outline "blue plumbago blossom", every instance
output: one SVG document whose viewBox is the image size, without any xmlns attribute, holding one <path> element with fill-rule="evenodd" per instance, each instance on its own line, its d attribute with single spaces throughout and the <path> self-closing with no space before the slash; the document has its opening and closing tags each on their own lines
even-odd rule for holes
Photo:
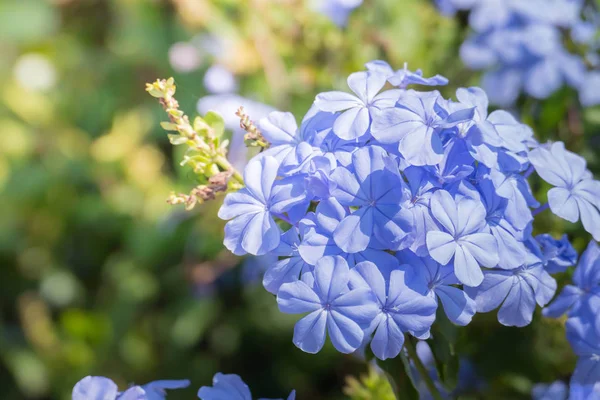
<svg viewBox="0 0 600 400">
<path fill-rule="evenodd" d="M 79 381 L 73 388 L 72 395 L 72 400 L 162 400 L 166 399 L 166 390 L 187 388 L 190 384 L 190 380 L 166 380 L 156 381 L 140 386 L 133 386 L 123 392 L 119 392 L 117 386 L 111 379 L 98 376 L 88 376 Z"/>
<path fill-rule="evenodd" d="M 407 286 L 405 282 L 405 272 L 399 269 L 386 269 L 382 272 L 376 265 L 369 261 L 365 261 L 356 265 L 350 273 L 350 287 L 354 289 L 369 287 L 375 295 L 379 311 L 367 330 L 367 334 L 374 333 L 371 343 L 371 348 L 375 356 L 383 360 L 396 357 L 402 349 L 404 342 L 404 333 L 408 332 L 420 338 L 428 338 L 430 328 L 434 321 L 437 304 L 432 298 L 419 294 Z"/>
<path fill-rule="evenodd" d="M 569 391 L 567 384 L 561 381 L 556 381 L 550 384 L 537 384 L 533 386 L 531 394 L 533 400 L 567 400 Z"/>
<path fill-rule="evenodd" d="M 474 109 L 460 110 L 450 115 L 437 104 L 441 97 L 440 93 L 436 91 L 430 92 L 417 92 L 412 89 L 401 93 L 394 107 L 389 107 L 374 110 L 374 119 L 371 131 L 374 139 L 384 144 L 398 144 L 398 151 L 410 164 L 418 166 L 439 164 L 443 157 L 443 144 L 440 136 L 442 129 L 452 127 L 473 117 Z"/>
<path fill-rule="evenodd" d="M 408 250 L 397 252 L 397 256 L 406 271 L 406 279 L 411 288 L 421 288 L 422 293 L 436 300 L 439 299 L 449 320 L 458 325 L 464 326 L 470 323 L 476 311 L 476 306 L 475 301 L 471 298 L 462 290 L 455 285 L 461 284 L 456 277 L 453 269 L 451 265 L 442 266 L 430 257 L 420 257 Z"/>
<path fill-rule="evenodd" d="M 565 272 L 567 268 L 576 264 L 577 262 L 578 254 L 571 244 L 566 233 L 559 239 L 555 239 L 549 234 L 541 234 L 534 237 L 542 251 L 541 258 L 545 268 L 548 272 L 552 274 L 554 273 Z"/>
<path fill-rule="evenodd" d="M 478 287 L 483 281 L 483 273 L 480 264 L 489 268 L 495 267 L 499 263 L 498 246 L 497 242 L 492 234 L 485 232 L 486 222 L 485 218 L 486 214 L 485 209 L 481 203 L 467 197 L 463 197 L 456 200 L 448 191 L 440 190 L 433 194 L 431 201 L 431 212 L 439 226 L 439 230 L 427 232 L 427 247 L 432 258 L 441 264 L 446 265 L 452 262 L 455 274 L 459 281 L 468 286 Z"/>
<path fill-rule="evenodd" d="M 592 65 L 598 44 L 594 38 L 597 27 L 597 11 L 583 12 L 585 1 L 561 0 L 511 0 L 495 1 L 467 0 L 436 0 L 439 10 L 446 15 L 452 15 L 459 10 L 470 10 L 469 23 L 473 31 L 461 47 L 461 56 L 465 64 L 471 68 L 484 71 L 483 86 L 493 102 L 505 106 L 513 104 L 522 90 L 532 97 L 545 99 L 566 84 L 580 91 L 581 103 L 587 106 L 600 103 L 596 90 L 590 88 L 589 83 L 593 83 L 593 75 L 586 79 L 586 64 Z M 580 46 L 582 53 L 587 51 L 585 58 L 569 52 L 564 44 L 569 38 Z"/>
<path fill-rule="evenodd" d="M 565 149 L 564 142 L 555 142 L 549 147 L 540 147 L 531 151 L 528 158 L 541 178 L 555 187 L 548 192 L 548 203 L 552 212 L 556 215 L 568 221 L 573 222 L 582 221 L 584 227 L 596 240 L 600 240 L 600 182 L 593 179 L 591 172 L 587 170 L 585 159 Z"/>
<path fill-rule="evenodd" d="M 352 11 L 360 6 L 363 2 L 363 0 L 312 0 L 311 5 L 312 9 L 328 17 L 332 22 L 340 27 L 346 26 L 349 17 Z"/>
<path fill-rule="evenodd" d="M 238 375 L 217 373 L 213 378 L 213 387 L 204 386 L 199 389 L 198 396 L 201 400 L 252 400 L 251 392 L 249 388 Z M 286 400 L 295 400 L 295 391 L 292 391 Z M 270 400 L 268 399 L 262 398 L 257 400 Z"/>
<path fill-rule="evenodd" d="M 386 77 L 388 82 L 399 89 L 405 89 L 410 85 L 439 86 L 443 86 L 448 84 L 448 79 L 440 75 L 436 75 L 430 78 L 423 77 L 423 72 L 419 69 L 414 72 L 408 70 L 408 64 L 404 63 L 404 68 L 394 71 L 392 67 L 387 62 L 380 60 L 376 60 L 365 64 L 366 70 L 376 73 L 378 73 Z"/>
<path fill-rule="evenodd" d="M 395 161 L 385 153 L 385 149 L 375 146 L 369 146 L 357 150 L 353 155 L 351 169 L 344 167 L 338 167 L 331 173 L 331 180 L 337 185 L 331 194 L 345 207 L 359 207 L 356 211 L 344 218 L 334 231 L 333 236 L 336 243 L 340 248 L 349 253 L 355 253 L 365 250 L 374 239 L 381 243 L 392 244 L 393 250 L 408 246 L 407 241 L 413 221 L 413 214 L 398 205 L 398 199 L 402 197 L 404 183 L 399 172 L 387 167 Z"/>
<path fill-rule="evenodd" d="M 389 106 L 394 104 L 394 93 L 385 92 L 380 95 L 377 95 L 385 85 L 387 78 L 383 75 L 378 73 L 364 72 L 358 72 L 350 75 L 347 82 L 354 95 L 344 92 L 337 91 L 322 93 L 316 96 L 315 104 L 321 111 L 330 112 L 342 112 L 337 118 L 333 126 L 334 133 L 341 138 L 349 140 L 359 138 L 366 134 L 370 124 L 371 118 L 371 113 L 381 107 Z"/>
<path fill-rule="evenodd" d="M 366 286 L 349 289 L 350 271 L 347 263 L 341 256 L 327 256 L 317 262 L 314 273 L 305 273 L 300 280 L 282 285 L 277 296 L 277 300 L 280 310 L 285 313 L 310 313 L 297 323 L 294 330 L 294 344 L 305 352 L 316 353 L 320 351 L 324 345 L 327 331 L 335 348 L 342 353 L 350 353 L 355 351 L 362 343 L 364 336 L 364 328 L 370 324 L 379 312 L 375 298 L 370 288 Z"/>
<path fill-rule="evenodd" d="M 576 383 L 582 385 L 593 385 L 600 381 L 600 332 L 594 324 L 589 323 L 587 318 L 576 317 L 572 317 L 567 320 L 566 327 L 567 337 L 578 359 L 571 381 L 572 383 Z"/>
<path fill-rule="evenodd" d="M 570 221 L 582 220 L 584 227 L 595 236 L 600 232 L 600 183 L 594 180 L 583 159 L 567 151 L 562 143 L 538 144 L 531 129 L 504 110 L 489 111 L 487 94 L 479 88 L 459 88 L 455 100 L 445 98 L 437 91 L 406 90 L 406 84 L 442 85 L 441 77 L 425 78 L 419 73 L 392 69 L 387 63 L 376 61 L 367 64 L 368 70 L 350 75 L 349 85 L 357 95 L 339 92 L 320 93 L 299 126 L 291 114 L 276 112 L 261 120 L 260 127 L 270 146 L 250 160 L 244 171 L 245 188 L 227 195 L 218 216 L 227 220 L 224 245 L 236 254 L 273 255 L 262 283 L 276 298 L 282 313 L 307 314 L 295 325 L 293 342 L 302 350 L 314 354 L 322 349 L 328 333 L 335 349 L 347 354 L 370 344 L 377 358 L 395 357 L 402 350 L 406 334 L 427 339 L 439 301 L 449 320 L 456 325 L 468 325 L 476 312 L 488 312 L 498 308 L 498 321 L 510 327 L 530 324 L 536 307 L 546 305 L 556 293 L 556 282 L 549 274 L 561 272 L 575 263 L 577 255 L 565 236 L 558 240 L 543 234 L 533 237 L 535 219 L 546 207 L 534 197 L 528 180 L 536 174 L 556 187 L 549 192 L 549 210 Z M 582 256 L 570 284 L 544 312 L 548 317 L 568 313 L 599 330 L 600 251 L 594 241 Z M 399 88 L 383 87 L 395 75 Z M 488 26 L 498 23 L 490 12 Z"/>
<path fill-rule="evenodd" d="M 498 314 L 498 320 L 502 325 L 522 327 L 528 325 L 532 320 L 536 305 L 544 306 L 551 300 L 555 293 L 557 285 L 555 280 L 547 272 L 538 258 L 532 254 L 528 254 L 526 259 L 521 267 L 509 271 L 500 269 L 493 269 L 484 271 L 484 279 L 481 285 L 475 288 L 465 287 L 466 292 L 475 300 L 478 312 L 488 312 L 500 307 Z"/>
<path fill-rule="evenodd" d="M 553 318 L 557 318 L 569 311 L 569 316 L 578 316 L 584 318 L 589 315 L 589 311 L 600 305 L 600 248 L 596 242 L 591 241 L 586 250 L 582 255 L 576 268 L 573 274 L 573 281 L 574 285 L 566 285 L 561 292 L 553 301 L 550 305 L 543 310 L 544 316 Z M 600 329 L 600 322 L 598 326 Z"/>
<path fill-rule="evenodd" d="M 247 253 L 255 255 L 261 255 L 273 250 L 279 245 L 281 232 L 273 218 L 277 214 L 282 214 L 305 199 L 305 193 L 304 188 L 294 184 L 295 177 L 276 181 L 279 164 L 275 158 L 266 156 L 248 163 L 244 173 L 244 179 L 246 187 L 235 193 L 230 194 L 226 197 L 223 205 L 219 211 L 219 217 L 223 219 L 230 219 L 225 228 L 225 246 L 235 254 L 240 255 Z"/>
</svg>

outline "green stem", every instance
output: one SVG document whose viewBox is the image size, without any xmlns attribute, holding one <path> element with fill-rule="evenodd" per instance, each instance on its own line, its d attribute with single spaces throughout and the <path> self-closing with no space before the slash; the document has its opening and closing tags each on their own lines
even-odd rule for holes
<svg viewBox="0 0 600 400">
<path fill-rule="evenodd" d="M 225 157 L 219 156 L 215 158 L 215 163 L 221 168 L 227 171 L 232 171 L 232 176 L 236 181 L 242 185 L 244 185 L 244 181 L 242 176 L 230 163 Z"/>
<path fill-rule="evenodd" d="M 409 357 L 414 363 L 417 370 L 421 376 L 434 400 L 444 400 L 440 393 L 427 370 L 418 356 L 415 345 L 411 339 L 412 338 L 407 335 L 406 334 L 404 346 L 408 353 Z"/>
</svg>

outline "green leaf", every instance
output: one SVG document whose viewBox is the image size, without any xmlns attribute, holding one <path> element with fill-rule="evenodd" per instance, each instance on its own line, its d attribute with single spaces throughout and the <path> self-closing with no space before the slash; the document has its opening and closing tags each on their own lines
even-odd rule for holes
<svg viewBox="0 0 600 400">
<path fill-rule="evenodd" d="M 410 370 L 410 365 L 408 360 L 402 352 L 401 355 L 393 359 L 381 360 L 377 360 L 377 364 L 385 373 L 392 387 L 394 394 L 398 400 L 419 400 L 419 395 L 411 376 L 409 372 Z"/>
<path fill-rule="evenodd" d="M 219 113 L 212 111 L 208 111 L 204 117 L 204 121 L 212 128 L 216 137 L 220 137 L 223 135 L 225 128 L 225 123 L 223 117 Z"/>
</svg>

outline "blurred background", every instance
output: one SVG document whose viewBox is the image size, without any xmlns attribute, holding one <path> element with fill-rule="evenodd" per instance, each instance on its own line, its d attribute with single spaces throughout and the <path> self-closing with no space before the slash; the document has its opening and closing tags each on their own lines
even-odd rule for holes
<svg viewBox="0 0 600 400">
<path fill-rule="evenodd" d="M 301 400 L 370 399 L 346 388 L 346 377 L 363 375 L 368 369 L 356 357 L 340 355 L 329 345 L 317 356 L 302 353 L 291 342 L 295 317 L 279 313 L 273 297 L 261 288 L 261 272 L 269 261 L 259 258 L 243 260 L 230 255 L 221 245 L 223 224 L 216 216 L 217 202 L 205 204 L 189 212 L 165 203 L 171 190 L 188 192 L 195 182 L 192 170 L 178 165 L 182 155 L 172 148 L 158 123 L 165 119 L 160 106 L 144 90 L 144 83 L 173 75 L 178 85 L 177 99 L 189 115 L 214 109 L 223 113 L 233 136 L 232 158 L 243 166 L 245 154 L 233 111 L 243 104 L 255 121 L 273 109 L 291 111 L 300 119 L 320 90 L 345 89 L 345 78 L 372 59 L 384 59 L 396 68 L 423 69 L 426 77 L 440 73 L 451 80 L 441 91 L 451 97 L 456 87 L 479 84 L 481 73 L 468 69 L 459 58 L 459 49 L 470 30 L 466 11 L 446 17 L 428 0 L 365 0 L 357 9 L 324 9 L 330 3 L 295 0 L 0 0 L 0 10 L 0 233 L 0 400 L 43 399 L 69 399 L 73 385 L 87 374 L 108 376 L 124 388 L 129 382 L 143 383 L 158 379 L 192 379 L 190 389 L 172 392 L 168 399 L 189 399 L 218 372 L 241 374 L 256 396 L 280 398 L 296 387 Z M 538 309 L 533 325 L 523 329 L 500 327 L 494 313 L 477 316 L 469 327 L 461 330 L 459 352 L 470 359 L 487 390 L 473 398 L 527 398 L 532 383 L 568 378 L 575 364 L 560 321 L 542 319 Z M 534 128 L 539 139 L 563 139 L 569 148 L 584 155 L 595 173 L 600 167 L 600 107 L 581 107 L 576 90 L 565 86 L 541 101 L 522 94 L 511 109 Z M 580 226 L 558 220 L 548 213 L 538 227 L 540 232 L 567 233 L 580 251 L 590 238 Z M 534 187 L 540 194 L 548 190 L 539 183 Z"/>
</svg>

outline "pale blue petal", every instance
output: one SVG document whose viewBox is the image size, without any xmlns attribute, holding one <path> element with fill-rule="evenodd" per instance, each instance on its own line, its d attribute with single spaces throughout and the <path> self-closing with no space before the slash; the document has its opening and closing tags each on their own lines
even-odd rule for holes
<svg viewBox="0 0 600 400">
<path fill-rule="evenodd" d="M 327 313 L 327 329 L 332 343 L 337 350 L 342 353 L 347 354 L 354 352 L 362 344 L 364 333 L 360 326 L 355 322 L 349 318 L 334 310 Z"/>
<path fill-rule="evenodd" d="M 597 208 L 587 201 L 577 198 L 576 202 L 578 206 L 581 220 L 585 230 L 591 234 L 595 240 L 600 240 L 600 212 Z"/>
<path fill-rule="evenodd" d="M 573 280 L 577 286 L 583 289 L 589 290 L 596 286 L 600 286 L 600 246 L 594 241 L 591 240 L 581 257 L 573 275 Z"/>
<path fill-rule="evenodd" d="M 366 287 L 372 290 L 382 306 L 385 304 L 387 292 L 386 287 L 386 282 L 381 272 L 373 262 L 369 261 L 364 261 L 357 264 L 350 272 L 350 284 L 353 289 L 362 287 Z"/>
<path fill-rule="evenodd" d="M 379 324 L 371 341 L 371 348 L 375 356 L 381 360 L 385 360 L 389 358 L 395 358 L 401 352 L 404 342 L 404 334 L 393 319 L 388 315 L 386 315 Z"/>
<path fill-rule="evenodd" d="M 387 79 L 384 74 L 373 72 L 365 72 L 364 71 L 350 74 L 347 80 L 348 85 L 353 92 L 360 98 L 365 105 L 370 103 L 384 86 Z"/>
<path fill-rule="evenodd" d="M 307 201 L 306 191 L 303 183 L 304 179 L 302 175 L 297 175 L 277 180 L 272 189 L 272 194 L 269 200 L 269 208 L 272 212 L 280 214 L 289 210 L 295 206 Z"/>
<path fill-rule="evenodd" d="M 488 312 L 497 308 L 505 299 L 513 285 L 516 279 L 514 275 L 511 271 L 495 270 L 490 271 L 486 271 L 484 280 L 480 286 L 476 288 L 465 288 L 465 290 L 470 297 L 475 299 L 478 312 Z"/>
<path fill-rule="evenodd" d="M 347 110 L 340 114 L 334 123 L 333 130 L 336 135 L 341 138 L 347 140 L 357 139 L 365 134 L 369 127 L 370 121 L 369 110 L 365 107 L 355 107 Z"/>
<path fill-rule="evenodd" d="M 572 378 L 573 381 L 579 384 L 589 385 L 590 384 L 594 384 L 600 381 L 600 357 L 596 354 L 579 357 Z"/>
<path fill-rule="evenodd" d="M 476 306 L 475 301 L 468 296 L 464 291 L 454 287 L 441 285 L 436 288 L 435 292 L 441 301 L 445 312 L 449 320 L 454 323 L 461 326 L 465 326 L 469 324 L 476 311 Z"/>
<path fill-rule="evenodd" d="M 315 104 L 321 111 L 330 112 L 336 112 L 346 110 L 352 108 L 365 106 L 356 96 L 345 92 L 335 91 L 327 92 L 316 95 Z"/>
<path fill-rule="evenodd" d="M 330 179 L 336 183 L 336 188 L 332 190 L 332 194 L 342 205 L 349 206 L 356 206 L 364 204 L 368 201 L 367 196 L 362 190 L 356 176 L 344 167 L 337 167 L 332 173 Z"/>
<path fill-rule="evenodd" d="M 373 214 L 373 208 L 369 206 L 365 206 L 344 218 L 340 223 L 334 232 L 333 236 L 336 244 L 344 251 L 350 253 L 355 253 L 365 250 L 368 246 L 373 234 L 373 227 L 374 223 Z"/>
<path fill-rule="evenodd" d="M 548 196 L 548 201 L 551 211 L 556 215 L 572 223 L 576 222 L 579 218 L 579 208 L 576 199 L 569 190 L 559 187 L 549 189 Z"/>
<path fill-rule="evenodd" d="M 478 263 L 485 267 L 492 268 L 498 264 L 499 260 L 498 248 L 496 240 L 491 234 L 485 233 L 476 233 L 461 237 L 458 243 L 472 255 Z"/>
<path fill-rule="evenodd" d="M 457 277 L 460 282 L 467 286 L 476 287 L 480 285 L 484 278 L 483 273 L 477 261 L 466 246 L 462 245 L 458 245 L 455 252 L 453 264 L 456 277 Z"/>
<path fill-rule="evenodd" d="M 202 400 L 252 400 L 251 393 L 248 387 L 239 376 L 232 374 L 225 374 L 217 373 L 213 379 L 213 387 L 201 387 L 198 392 L 198 397 Z"/>
<path fill-rule="evenodd" d="M 378 305 L 377 299 L 369 287 L 361 287 L 349 291 L 337 297 L 330 302 L 331 309 L 351 319 L 363 327 L 369 325 L 380 312 L 380 305 Z"/>
<path fill-rule="evenodd" d="M 442 142 L 437 132 L 431 127 L 424 126 L 423 128 L 404 137 L 399 144 L 399 151 L 409 163 L 416 166 L 435 165 L 441 162 L 443 158 L 443 149 Z"/>
<path fill-rule="evenodd" d="M 113 381 L 105 377 L 93 376 L 87 376 L 78 382 L 74 387 L 72 393 L 72 400 L 115 400 L 118 392 L 118 387 Z"/>
<path fill-rule="evenodd" d="M 317 310 L 306 316 L 297 322 L 294 328 L 293 342 L 297 347 L 305 352 L 312 354 L 318 353 L 322 348 L 325 342 L 326 336 L 327 315 L 328 313 L 322 310 Z"/>
<path fill-rule="evenodd" d="M 527 325 L 531 322 L 536 305 L 535 297 L 532 289 L 523 279 L 518 279 L 512 287 L 498 313 L 498 320 L 502 325 L 509 326 L 523 327 Z"/>
<path fill-rule="evenodd" d="M 237 192 L 229 193 L 225 198 L 223 204 L 219 210 L 218 215 L 220 219 L 229 220 L 244 214 L 258 212 L 264 210 L 265 204 L 261 202 L 251 194 L 248 190 L 244 188 Z"/>
<path fill-rule="evenodd" d="M 268 117 L 261 119 L 259 123 L 259 127 L 262 134 L 272 146 L 278 146 L 284 144 L 292 144 L 297 142 L 296 135 L 298 129 L 294 114 L 287 112 L 280 112 L 276 111 L 269 114 Z"/>
<path fill-rule="evenodd" d="M 285 313 L 292 314 L 311 312 L 321 308 L 321 302 L 319 296 L 304 282 L 300 280 L 296 280 L 296 281 L 285 283 L 279 288 L 277 295 L 277 301 L 280 311 Z"/>
<path fill-rule="evenodd" d="M 448 264 L 454 255 L 457 248 L 456 241 L 450 234 L 439 231 L 432 231 L 427 233 L 426 239 L 427 247 L 432 258 L 441 264 L 444 265 Z"/>
<path fill-rule="evenodd" d="M 570 285 L 566 285 L 561 292 L 548 306 L 543 309 L 543 316 L 551 318 L 557 318 L 563 315 L 569 311 L 580 299 L 584 293 L 578 288 L 574 286 Z"/>
<path fill-rule="evenodd" d="M 275 249 L 279 245 L 280 241 L 281 231 L 271 216 L 271 214 L 267 212 L 256 213 L 248 222 L 242 234 L 242 248 L 247 252 L 253 255 L 262 255 Z M 239 217 L 229 223 L 228 224 L 241 218 Z"/>
<path fill-rule="evenodd" d="M 305 263 L 301 257 L 292 257 L 278 261 L 266 271 L 263 280 L 263 285 L 267 291 L 273 294 L 277 294 L 278 290 L 284 283 L 293 282 L 299 280 L 302 273 L 305 272 L 309 272 L 311 269 L 309 265 Z"/>
<path fill-rule="evenodd" d="M 422 132 L 425 128 L 423 121 L 418 115 L 409 110 L 402 108 L 388 108 L 381 110 L 372 110 L 373 122 L 371 128 L 371 134 L 378 142 L 386 144 L 398 143 L 402 139 L 408 135 L 418 132 Z"/>
<path fill-rule="evenodd" d="M 271 190 L 277 176 L 277 172 L 279 168 L 279 164 L 275 158 L 267 156 L 252 160 L 248 163 L 244 171 L 244 183 L 251 194 L 263 204 L 267 204 L 267 199 L 269 199 L 271 195 Z"/>
<path fill-rule="evenodd" d="M 315 266 L 315 291 L 321 300 L 327 302 L 331 302 L 341 294 L 348 290 L 349 274 L 349 268 L 345 259 L 339 256 L 327 256 L 318 261 Z"/>
<path fill-rule="evenodd" d="M 452 235 L 458 234 L 459 221 L 459 217 L 456 202 L 450 193 L 444 190 L 437 190 L 431 197 L 430 204 L 431 212 L 437 221 Z"/>
</svg>

